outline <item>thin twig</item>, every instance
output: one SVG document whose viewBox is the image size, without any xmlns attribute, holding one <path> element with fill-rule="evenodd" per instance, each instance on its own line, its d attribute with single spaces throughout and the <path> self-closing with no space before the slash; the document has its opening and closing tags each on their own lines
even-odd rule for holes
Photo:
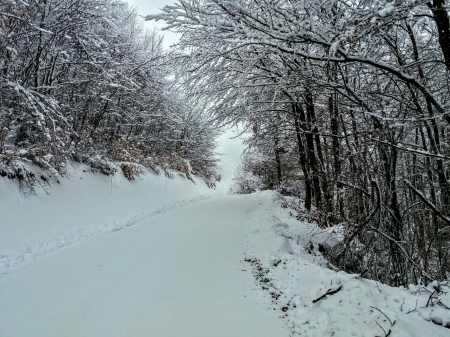
<svg viewBox="0 0 450 337">
<path fill-rule="evenodd" d="M 376 310 L 377 310 L 387 318 L 391 324 L 392 327 L 394 325 L 396 321 L 394 319 L 394 322 L 391 321 L 387 315 L 383 313 L 380 309 L 376 308 L 377 307 L 369 306 L 372 308 Z"/>
</svg>

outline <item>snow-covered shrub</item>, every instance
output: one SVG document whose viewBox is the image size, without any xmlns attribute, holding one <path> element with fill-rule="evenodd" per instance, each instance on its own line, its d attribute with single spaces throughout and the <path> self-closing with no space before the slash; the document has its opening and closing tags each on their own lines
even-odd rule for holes
<svg viewBox="0 0 450 337">
<path fill-rule="evenodd" d="M 284 195 L 289 196 L 297 196 L 297 197 L 302 195 L 304 190 L 304 186 L 303 181 L 287 178 L 289 179 L 284 179 L 280 184 L 277 189 L 277 191 Z"/>
<path fill-rule="evenodd" d="M 254 170 L 256 166 L 256 160 L 255 153 L 250 149 L 243 155 L 240 161 L 237 165 L 234 171 L 230 188 L 228 193 L 235 194 L 248 194 L 256 192 L 266 188 L 261 177 L 255 174 Z"/>
</svg>

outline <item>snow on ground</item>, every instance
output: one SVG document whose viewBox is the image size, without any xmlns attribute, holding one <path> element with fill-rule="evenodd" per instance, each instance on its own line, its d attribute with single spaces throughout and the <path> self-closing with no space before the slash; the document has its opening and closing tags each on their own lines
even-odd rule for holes
<svg viewBox="0 0 450 337">
<path fill-rule="evenodd" d="M 129 181 L 118 175 L 112 178 L 76 169 L 72 170 L 71 179 L 53 187 L 49 196 L 41 191 L 37 197 L 18 195 L 16 187 L 7 180 L 0 181 L 0 337 L 103 336 L 196 336 L 269 337 L 297 336 L 391 336 L 395 337 L 450 336 L 450 330 L 428 321 L 450 327 L 450 311 L 440 306 L 426 307 L 432 288 L 410 286 L 409 290 L 390 287 L 353 275 L 328 269 L 325 261 L 317 249 L 317 244 L 331 235 L 318 232 L 315 226 L 298 221 L 292 217 L 285 198 L 275 192 L 266 191 L 249 195 L 224 195 L 210 189 L 200 180 L 190 181 L 181 177 L 171 179 L 151 174 L 142 175 L 138 181 Z M 442 296 L 441 301 L 450 308 L 450 297 Z"/>
<path fill-rule="evenodd" d="M 195 183 L 176 174 L 174 179 L 166 178 L 164 174 L 158 175 L 149 172 L 138 177 L 133 181 L 129 181 L 120 174 L 109 176 L 91 172 L 87 166 L 75 166 L 69 170 L 69 179 L 60 179 L 61 183 L 47 187 L 48 194 L 42 189 L 37 189 L 37 196 L 20 194 L 16 183 L 0 177 L 0 274 L 6 273 L 11 269 L 34 260 L 48 253 L 94 236 L 119 230 L 149 218 L 157 214 L 169 211 L 200 200 L 208 199 L 215 191 L 207 187 L 204 181 L 194 178 Z"/>
<path fill-rule="evenodd" d="M 238 131 L 226 130 L 218 139 L 218 151 L 221 155 L 222 182 L 217 182 L 215 190 L 208 188 L 204 181 L 194 177 L 193 182 L 173 171 L 174 179 L 170 179 L 162 173 L 158 175 L 148 172 L 137 177 L 134 181 L 129 181 L 120 173 L 110 176 L 92 173 L 90 168 L 84 165 L 75 165 L 68 168 L 68 179 L 59 179 L 61 184 L 56 184 L 56 177 L 51 177 L 52 185 L 44 185 L 44 189 L 36 189 L 37 196 L 18 193 L 18 183 L 0 177 L 0 275 L 48 253 L 94 236 L 119 230 L 145 220 L 159 214 L 196 202 L 207 199 L 216 194 L 227 193 L 234 169 L 243 150 L 242 140 L 236 137 Z"/>
<path fill-rule="evenodd" d="M 265 191 L 251 196 L 259 201 L 259 208 L 253 210 L 249 215 L 247 234 L 248 242 L 245 254 L 248 266 L 254 274 L 256 283 L 271 301 L 273 309 L 278 312 L 289 328 L 293 336 L 359 336 L 363 337 L 386 336 L 399 337 L 450 336 L 450 311 L 438 306 L 425 308 L 431 292 L 422 287 L 422 291 L 417 292 L 419 287 L 411 286 L 409 290 L 391 287 L 344 272 L 336 272 L 326 268 L 325 260 L 317 250 L 317 244 L 327 238 L 329 234 L 320 233 L 315 226 L 298 221 L 289 214 L 289 209 L 282 209 L 288 204 L 282 196 L 273 192 Z M 440 300 L 450 308 L 450 296 L 445 296 Z M 432 320 L 449 328 L 445 328 L 426 321 Z M 331 294 L 322 298 L 327 292 Z"/>
<path fill-rule="evenodd" d="M 232 196 L 222 195 L 159 215 L 123 230 L 91 238 L 57 251 L 0 277 L 0 333 L 1 337 L 104 336 L 213 337 L 228 336 L 263 337 L 288 336 L 289 332 L 274 310 L 268 310 L 268 304 L 263 295 L 254 285 L 251 273 L 243 271 L 243 251 L 245 244 L 245 225 L 249 213 L 258 207 L 259 199 L 245 196 Z"/>
</svg>

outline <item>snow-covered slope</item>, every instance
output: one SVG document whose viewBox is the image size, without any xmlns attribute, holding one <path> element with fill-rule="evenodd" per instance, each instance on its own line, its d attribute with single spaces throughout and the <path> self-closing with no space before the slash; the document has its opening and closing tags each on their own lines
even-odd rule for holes
<svg viewBox="0 0 450 337">
<path fill-rule="evenodd" d="M 47 188 L 48 194 L 42 189 L 37 189 L 37 196 L 19 194 L 17 183 L 0 177 L 0 274 L 7 272 L 12 268 L 31 261 L 50 252 L 100 234 L 114 231 L 134 224 L 160 213 L 174 209 L 190 203 L 209 198 L 215 191 L 207 187 L 204 181 L 195 178 L 193 182 L 175 173 L 175 179 L 169 179 L 162 174 L 158 175 L 149 172 L 138 177 L 133 181 L 129 181 L 120 174 L 109 176 L 90 172 L 89 167 L 77 166 L 70 170 L 69 179 L 61 179 L 61 184 L 54 184 Z"/>
<path fill-rule="evenodd" d="M 193 177 L 193 182 L 173 171 L 174 179 L 170 179 L 162 173 L 158 175 L 148 172 L 139 176 L 133 181 L 129 181 L 121 174 L 106 176 L 98 173 L 94 174 L 89 167 L 82 165 L 68 166 L 68 179 L 60 179 L 60 184 L 56 184 L 56 179 L 52 176 L 52 186 L 42 183 L 43 189 L 36 188 L 37 196 L 20 194 L 17 183 L 0 177 L 0 275 L 14 268 L 60 248 L 68 246 L 93 236 L 127 227 L 156 215 L 178 208 L 184 205 L 207 199 L 213 195 L 227 193 L 234 169 L 243 149 L 242 140 L 236 137 L 236 131 L 226 130 L 218 140 L 218 151 L 221 155 L 222 182 L 217 182 L 215 190 L 208 188 L 203 180 Z"/>
<path fill-rule="evenodd" d="M 248 228 L 248 241 L 245 254 L 247 264 L 254 274 L 256 283 L 265 293 L 272 303 L 272 307 L 277 311 L 290 329 L 292 336 L 301 336 L 316 337 L 325 336 L 346 337 L 350 336 L 371 337 L 377 336 L 406 337 L 423 337 L 428 336 L 439 337 L 450 336 L 450 311 L 443 306 L 450 307 L 450 296 L 444 294 L 440 299 L 444 305 L 426 306 L 433 291 L 433 283 L 427 287 L 410 286 L 410 290 L 391 287 L 341 271 L 337 272 L 329 269 L 317 246 L 332 236 L 328 231 L 321 231 L 314 225 L 301 222 L 290 215 L 287 199 L 275 192 L 265 191 L 249 197 L 255 199 L 259 199 L 258 208 L 253 209 L 246 224 Z M 430 320 L 447 328 L 429 322 Z"/>
</svg>

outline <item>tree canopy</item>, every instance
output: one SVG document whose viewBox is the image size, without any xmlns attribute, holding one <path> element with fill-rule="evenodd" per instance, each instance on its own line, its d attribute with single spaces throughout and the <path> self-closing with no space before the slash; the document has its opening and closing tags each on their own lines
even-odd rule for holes
<svg viewBox="0 0 450 337">
<path fill-rule="evenodd" d="M 337 267 L 394 285 L 405 285 L 409 282 L 423 282 L 430 279 L 445 279 L 450 271 L 450 187 L 449 183 L 450 79 L 450 35 L 448 5 L 444 0 L 375 1 L 267 0 L 182 0 L 147 19 L 165 20 L 169 28 L 182 34 L 177 57 L 182 59 L 182 82 L 187 93 L 198 102 L 209 100 L 208 108 L 220 123 L 244 123 L 252 135 L 248 142 L 252 149 L 241 169 L 251 172 L 243 177 L 259 177 L 243 188 L 279 188 L 287 193 L 295 193 L 304 200 L 306 208 L 322 226 L 336 226 L 345 237 L 340 244 L 327 252 L 330 260 Z M 304 187 L 300 190 L 288 187 L 297 186 L 300 181 Z"/>
</svg>

